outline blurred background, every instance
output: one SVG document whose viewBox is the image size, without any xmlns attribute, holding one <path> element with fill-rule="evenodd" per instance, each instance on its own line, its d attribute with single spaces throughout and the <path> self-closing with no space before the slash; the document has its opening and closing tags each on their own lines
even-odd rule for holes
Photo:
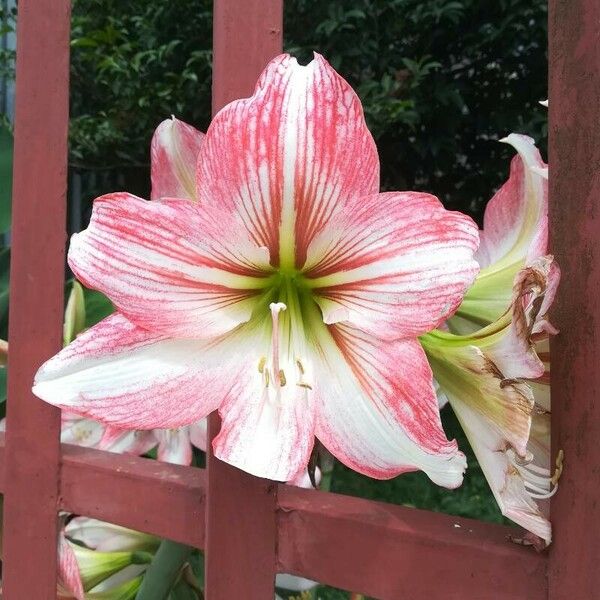
<svg viewBox="0 0 600 600">
<path fill-rule="evenodd" d="M 440 197 L 448 208 L 464 211 L 480 222 L 485 204 L 506 177 L 512 149 L 496 141 L 513 131 L 533 135 L 545 156 L 547 130 L 546 112 L 537 102 L 547 97 L 547 3 L 543 0 L 285 0 L 285 48 L 306 63 L 316 49 L 351 83 L 363 101 L 366 117 L 380 152 L 383 189 L 428 191 Z M 212 1 L 208 0 L 76 0 L 73 4 L 71 55 L 71 98 L 68 231 L 72 233 L 86 226 L 94 196 L 121 188 L 148 198 L 150 137 L 158 123 L 172 114 L 204 131 L 210 122 Z M 331 490 L 497 522 L 502 519 L 482 475 L 452 414 L 445 408 L 444 421 L 449 436 L 455 436 L 470 459 L 464 487 L 452 492 L 434 487 L 422 474 L 409 474 L 387 482 L 371 481 L 336 464 L 331 481 Z M 6 338 L 10 241 L 10 174 L 12 154 L 16 1 L 0 0 L 0 231 L 3 243 L 0 252 L 0 338 Z M 97 314 L 111 309 L 100 300 Z M 337 598 L 332 590 L 318 597 Z M 0 368 L 0 391 L 4 371 Z"/>
</svg>

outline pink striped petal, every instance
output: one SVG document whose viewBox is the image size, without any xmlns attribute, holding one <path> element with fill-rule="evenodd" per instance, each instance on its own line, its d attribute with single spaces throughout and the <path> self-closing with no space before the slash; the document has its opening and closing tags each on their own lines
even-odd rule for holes
<svg viewBox="0 0 600 600">
<path fill-rule="evenodd" d="M 507 265 L 517 262 L 522 266 L 527 262 L 545 254 L 547 250 L 547 228 L 548 194 L 547 181 L 538 170 L 546 167 L 532 139 L 523 135 L 511 134 L 501 141 L 511 145 L 519 152 L 512 160 L 509 179 L 498 191 L 487 205 L 484 217 L 484 226 L 477 258 L 483 268 L 501 263 Z"/>
<path fill-rule="evenodd" d="M 277 366 L 285 375 L 281 387 L 275 384 L 273 375 L 267 377 L 264 370 L 271 370 L 272 363 L 263 360 L 271 355 L 270 325 L 266 327 L 229 335 L 226 340 L 220 343 L 220 352 L 229 358 L 237 369 L 234 376 L 230 376 L 231 387 L 224 402 L 219 409 L 222 420 L 220 432 L 212 442 L 215 456 L 224 461 L 254 475 L 280 481 L 292 480 L 302 471 L 306 469 L 314 441 L 315 414 L 312 387 L 303 382 L 305 378 L 311 379 L 312 368 L 307 357 L 303 359 L 303 365 L 299 367 L 295 357 L 288 357 L 284 350 Z"/>
<path fill-rule="evenodd" d="M 479 269 L 473 255 L 478 243 L 478 230 L 472 220 L 461 213 L 446 211 L 435 196 L 413 192 L 381 194 L 362 198 L 348 211 L 327 226 L 314 240 L 309 249 L 304 272 L 315 292 L 326 323 L 346 321 L 383 339 L 417 336 L 441 324 L 458 306 Z"/>
<path fill-rule="evenodd" d="M 112 426 L 106 426 L 104 433 L 97 446 L 98 449 L 116 453 L 140 456 L 148 452 L 157 445 L 158 441 L 154 431 L 142 430 L 139 431 L 123 429 Z"/>
<path fill-rule="evenodd" d="M 279 403 L 273 402 L 266 393 L 257 372 L 246 379 L 238 380 L 228 402 L 220 409 L 222 424 L 219 434 L 213 441 L 214 454 L 220 459 L 256 476 L 283 482 L 294 479 L 306 468 L 314 442 L 314 412 L 312 404 L 312 393 L 307 389 L 292 385 L 284 387 Z"/>
<path fill-rule="evenodd" d="M 125 193 L 102 196 L 95 201 L 91 222 L 87 230 L 73 236 L 69 253 L 69 264 L 84 285 L 104 292 L 122 313 L 135 323 L 147 329 L 164 332 L 173 337 L 211 337 L 229 330 L 249 319 L 260 287 L 264 285 L 260 269 L 269 269 L 267 249 L 257 248 L 248 240 L 238 236 L 232 227 L 216 215 L 210 215 L 189 201 L 177 200 L 148 202 Z M 223 238 L 235 241 L 229 248 Z"/>
<path fill-rule="evenodd" d="M 197 176 L 198 199 L 209 207 L 217 206 L 241 220 L 256 245 L 269 248 L 273 265 L 283 264 L 288 267 L 303 264 L 307 247 L 318 231 L 354 198 L 378 192 L 379 166 L 375 144 L 366 126 L 360 101 L 348 84 L 332 69 L 322 56 L 315 54 L 314 60 L 306 66 L 299 65 L 295 59 L 285 54 L 275 58 L 262 73 L 252 97 L 231 103 L 216 116 L 208 130 L 199 157 Z"/>
<path fill-rule="evenodd" d="M 322 348 L 323 363 L 319 365 L 316 376 L 317 420 L 316 435 L 332 454 L 345 464 L 359 472 L 378 479 L 388 479 L 405 472 L 422 470 L 437 484 L 453 489 L 461 484 L 466 462 L 455 441 L 448 441 L 442 429 L 437 400 L 432 381 L 432 374 L 424 353 L 417 340 L 402 340 L 383 342 L 347 325 L 337 325 L 329 328 L 332 336 L 320 335 L 319 342 Z"/>
<path fill-rule="evenodd" d="M 57 594 L 58 598 L 73 598 L 76 600 L 84 600 L 84 592 L 83 585 L 75 552 L 67 540 L 63 531 L 59 532 L 58 549 L 58 559 Z"/>
<path fill-rule="evenodd" d="M 190 423 L 204 417 L 217 407 L 228 386 L 218 369 L 207 368 L 203 363 L 204 349 L 200 341 L 184 339 L 167 339 L 163 336 L 145 331 L 130 322 L 120 314 L 114 314 L 79 336 L 75 341 L 41 367 L 36 376 L 33 390 L 36 395 L 47 402 L 89 418 L 131 429 L 144 429 L 176 427 Z M 207 395 L 208 385 L 214 393 Z"/>
<path fill-rule="evenodd" d="M 151 143 L 151 170 L 152 188 L 151 199 L 170 197 L 194 199 L 196 194 L 195 183 L 195 174 L 198 155 L 205 135 L 193 127 L 184 122 L 172 117 L 161 122 L 155 131 Z"/>
<path fill-rule="evenodd" d="M 181 427 L 174 429 L 166 429 L 156 430 L 155 434 L 158 440 L 158 446 L 157 457 L 159 461 L 167 462 L 172 464 L 189 465 L 192 463 L 192 446 L 190 436 L 189 427 Z"/>
</svg>

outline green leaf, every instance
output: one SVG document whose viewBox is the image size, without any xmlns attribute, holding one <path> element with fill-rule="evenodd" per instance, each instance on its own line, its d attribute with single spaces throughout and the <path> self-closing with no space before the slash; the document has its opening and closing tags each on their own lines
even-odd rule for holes
<svg viewBox="0 0 600 600">
<path fill-rule="evenodd" d="M 5 403 L 7 396 L 7 369 L 4 367 L 0 367 L 0 403 Z"/>
<path fill-rule="evenodd" d="M 10 248 L 2 248 L 0 251 L 0 337 L 7 337 L 8 318 L 9 296 L 10 255 Z"/>
<path fill-rule="evenodd" d="M 13 155 L 13 136 L 4 123 L 0 123 L 0 233 L 4 233 L 10 228 L 11 222 L 11 205 L 12 183 Z"/>
<path fill-rule="evenodd" d="M 85 306 L 85 321 L 86 329 L 96 324 L 100 321 L 114 312 L 114 307 L 108 298 L 100 292 L 84 288 Z"/>
</svg>

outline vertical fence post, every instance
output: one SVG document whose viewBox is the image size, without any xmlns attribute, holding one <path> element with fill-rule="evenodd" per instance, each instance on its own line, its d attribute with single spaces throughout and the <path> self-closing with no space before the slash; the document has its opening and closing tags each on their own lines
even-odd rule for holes
<svg viewBox="0 0 600 600">
<path fill-rule="evenodd" d="M 33 375 L 40 364 L 60 348 L 62 329 L 66 205 L 70 4 L 67 0 L 19 0 L 14 161 L 13 208 L 10 298 L 8 405 L 6 444 L 6 485 L 4 505 L 3 595 L 12 600 L 54 600 L 56 596 L 56 570 L 60 411 L 38 400 L 31 393 Z"/>
<path fill-rule="evenodd" d="M 597 565 L 600 554 L 600 378 L 600 18 L 600 2 L 596 0 L 551 0 L 549 26 L 550 85 L 550 206 L 552 249 L 562 268 L 562 278 L 557 305 L 555 321 L 561 332 L 552 342 L 552 371 L 553 451 L 565 450 L 564 468 L 559 490 L 552 503 L 555 540 L 550 550 L 549 587 L 551 600 L 599 598 L 600 594 L 600 570 Z"/>
<path fill-rule="evenodd" d="M 273 600 L 276 555 L 275 484 L 249 475 L 218 460 L 209 451 L 206 538 L 206 600 L 230 600 L 234 598 L 251 598 L 255 600 Z M 214 0 L 213 42 L 214 53 L 213 72 L 213 114 L 230 100 L 249 96 L 261 71 L 270 59 L 282 51 L 282 0 Z M 209 418 L 209 433 L 212 440 L 220 428 L 219 417 L 215 414 Z"/>
</svg>

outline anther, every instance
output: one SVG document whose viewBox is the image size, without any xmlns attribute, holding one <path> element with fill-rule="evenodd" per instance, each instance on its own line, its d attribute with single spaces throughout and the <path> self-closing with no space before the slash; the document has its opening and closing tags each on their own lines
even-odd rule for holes
<svg viewBox="0 0 600 600">
<path fill-rule="evenodd" d="M 286 381 L 285 374 L 283 369 L 280 369 L 279 372 L 279 383 L 281 387 L 285 386 L 286 385 Z"/>
<path fill-rule="evenodd" d="M 266 356 L 265 358 L 264 356 L 260 358 L 258 365 L 258 372 L 262 374 L 264 370 L 266 363 Z"/>
</svg>

